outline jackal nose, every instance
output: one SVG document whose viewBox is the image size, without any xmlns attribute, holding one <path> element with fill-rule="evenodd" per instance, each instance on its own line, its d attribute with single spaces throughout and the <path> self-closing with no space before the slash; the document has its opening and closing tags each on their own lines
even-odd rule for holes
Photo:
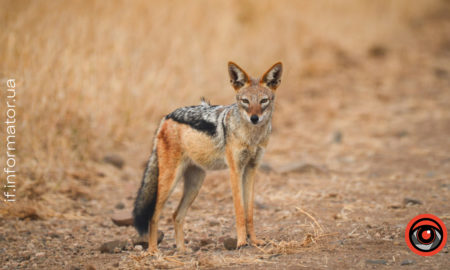
<svg viewBox="0 0 450 270">
<path fill-rule="evenodd" d="M 250 118 L 251 122 L 254 124 L 256 124 L 258 122 L 259 118 L 257 115 L 252 115 Z"/>
</svg>

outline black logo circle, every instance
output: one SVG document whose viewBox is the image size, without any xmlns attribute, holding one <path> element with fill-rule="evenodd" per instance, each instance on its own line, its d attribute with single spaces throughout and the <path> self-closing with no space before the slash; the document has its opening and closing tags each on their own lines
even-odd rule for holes
<svg viewBox="0 0 450 270">
<path fill-rule="evenodd" d="M 435 254 L 440 251 L 445 244 L 447 236 L 446 228 L 442 221 L 438 218 L 432 215 L 425 214 L 417 216 L 410 221 L 406 229 L 405 234 L 406 241 L 411 250 L 417 254 L 423 256 L 430 256 Z"/>
</svg>

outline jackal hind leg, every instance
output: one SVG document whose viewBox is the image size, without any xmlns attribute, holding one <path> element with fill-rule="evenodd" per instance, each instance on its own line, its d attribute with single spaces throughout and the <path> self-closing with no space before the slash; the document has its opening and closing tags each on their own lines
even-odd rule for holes
<svg viewBox="0 0 450 270">
<path fill-rule="evenodd" d="M 192 164 L 191 166 L 187 167 L 184 173 L 184 182 L 183 195 L 177 208 L 173 215 L 174 225 L 175 231 L 176 245 L 179 251 L 185 251 L 184 235 L 183 228 L 184 220 L 187 212 L 189 208 L 194 201 L 202 185 L 203 181 L 205 177 L 205 171 L 201 168 Z"/>
<path fill-rule="evenodd" d="M 152 254 L 157 252 L 157 238 L 158 222 L 163 208 L 169 196 L 182 174 L 184 169 L 184 164 L 179 151 L 173 151 L 173 148 L 166 148 L 162 143 L 158 152 L 159 162 L 159 172 L 158 183 L 157 198 L 154 213 L 149 223 L 149 245 L 148 252 Z"/>
</svg>

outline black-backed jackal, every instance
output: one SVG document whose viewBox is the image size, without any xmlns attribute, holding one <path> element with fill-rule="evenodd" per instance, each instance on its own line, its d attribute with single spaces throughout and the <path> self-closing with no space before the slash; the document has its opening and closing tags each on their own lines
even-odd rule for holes
<svg viewBox="0 0 450 270">
<path fill-rule="evenodd" d="M 203 182 L 206 170 L 230 169 L 231 186 L 236 217 L 237 241 L 237 248 L 247 244 L 247 236 L 253 245 L 263 244 L 255 237 L 253 219 L 254 181 L 255 171 L 262 157 L 271 133 L 271 120 L 274 107 L 275 90 L 279 85 L 282 72 L 282 63 L 276 63 L 259 79 L 250 78 L 237 64 L 229 62 L 228 66 L 230 81 L 236 92 L 236 103 L 226 106 L 211 105 L 204 100 L 201 105 L 179 108 L 162 119 L 153 142 L 153 150 L 144 173 L 141 185 L 136 199 L 133 213 L 135 226 L 140 234 L 149 233 L 149 252 L 157 252 L 157 228 L 160 215 L 165 203 L 179 179 L 184 179 L 183 196 L 173 216 L 177 249 L 181 251 L 185 249 L 183 229 L 183 222 L 188 209 L 195 199 Z"/>
</svg>

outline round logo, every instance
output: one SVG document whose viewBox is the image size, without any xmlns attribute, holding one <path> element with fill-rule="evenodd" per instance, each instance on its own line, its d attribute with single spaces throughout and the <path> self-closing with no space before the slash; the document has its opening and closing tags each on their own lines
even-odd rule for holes
<svg viewBox="0 0 450 270">
<path fill-rule="evenodd" d="M 431 256 L 439 252 L 444 246 L 446 242 L 447 238 L 447 230 L 444 223 L 437 217 L 433 215 L 429 214 L 423 214 L 415 217 L 409 222 L 406 228 L 405 235 L 405 239 L 408 246 L 413 252 L 421 256 Z"/>
</svg>

